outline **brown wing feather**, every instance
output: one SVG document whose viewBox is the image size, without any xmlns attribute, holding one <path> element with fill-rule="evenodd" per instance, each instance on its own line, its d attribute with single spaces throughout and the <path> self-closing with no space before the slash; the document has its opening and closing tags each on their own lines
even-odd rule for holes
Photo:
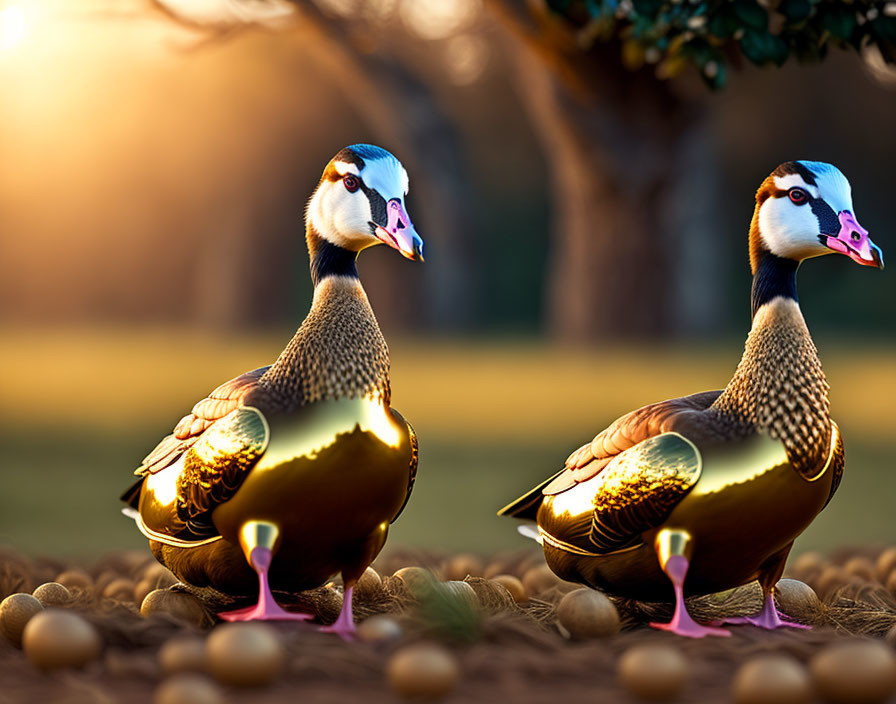
<svg viewBox="0 0 896 704">
<path fill-rule="evenodd" d="M 265 366 L 245 373 L 219 386 L 204 399 L 195 404 L 191 412 L 179 421 L 172 434 L 165 437 L 142 461 L 135 474 L 141 476 L 157 473 L 175 462 L 198 441 L 202 434 L 218 420 L 226 416 L 241 405 L 244 398 L 258 386 L 258 381 L 269 368 Z"/>
<path fill-rule="evenodd" d="M 680 428 L 696 413 L 701 413 L 711 406 L 721 393 L 721 390 L 713 390 L 647 405 L 620 417 L 588 443 L 572 453 L 566 461 L 566 469 L 542 489 L 545 495 L 557 494 L 593 477 L 599 472 L 618 454 L 649 438 Z"/>
</svg>

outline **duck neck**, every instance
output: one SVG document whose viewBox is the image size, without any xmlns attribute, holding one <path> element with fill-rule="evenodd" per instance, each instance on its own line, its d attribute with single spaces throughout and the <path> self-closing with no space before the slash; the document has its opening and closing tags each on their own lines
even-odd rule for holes
<svg viewBox="0 0 896 704">
<path fill-rule="evenodd" d="M 829 412 L 828 387 L 817 352 L 797 301 L 795 278 L 797 263 L 775 257 L 759 263 L 753 282 L 753 320 L 743 356 L 732 379 L 717 401 L 713 406 L 740 426 L 763 432 L 783 443 L 790 459 L 798 471 L 810 473 L 827 457 L 830 440 L 831 424 Z"/>
<path fill-rule="evenodd" d="M 315 285 L 311 309 L 290 342 L 262 379 L 262 383 L 286 410 L 318 401 L 366 397 L 379 399 L 388 404 L 390 399 L 389 352 L 355 267 L 357 254 L 326 241 L 310 229 L 308 237 L 312 279 Z"/>
</svg>

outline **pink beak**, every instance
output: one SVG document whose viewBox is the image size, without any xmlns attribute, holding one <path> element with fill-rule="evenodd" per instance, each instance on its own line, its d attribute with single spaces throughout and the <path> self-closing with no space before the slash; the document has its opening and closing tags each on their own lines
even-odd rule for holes
<svg viewBox="0 0 896 704">
<path fill-rule="evenodd" d="M 861 226 L 850 211 L 843 210 L 838 215 L 841 226 L 837 236 L 823 235 L 820 238 L 825 245 L 835 251 L 845 254 L 861 265 L 872 266 L 883 269 L 884 265 L 882 251 L 868 236 L 868 231 Z"/>
<path fill-rule="evenodd" d="M 374 233 L 380 240 L 399 251 L 404 256 L 409 259 L 423 261 L 422 251 L 423 247 L 423 241 L 417 233 L 399 198 L 393 198 L 387 202 L 387 223 L 385 227 L 377 226 Z"/>
</svg>

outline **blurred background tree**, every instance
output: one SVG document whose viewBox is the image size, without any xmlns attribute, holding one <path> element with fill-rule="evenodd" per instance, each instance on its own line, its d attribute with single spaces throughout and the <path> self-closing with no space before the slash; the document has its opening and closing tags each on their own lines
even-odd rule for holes
<svg viewBox="0 0 896 704">
<path fill-rule="evenodd" d="M 222 327 L 262 326 L 300 316 L 308 298 L 300 220 L 302 204 L 336 145 L 361 140 L 380 142 L 400 155 L 412 174 L 412 215 L 428 243 L 425 272 L 377 252 L 377 265 L 361 268 L 386 330 L 547 333 L 557 340 L 594 340 L 703 335 L 741 328 L 747 284 L 742 247 L 753 188 L 774 164 L 791 157 L 837 160 L 861 190 L 856 207 L 871 225 L 892 155 L 893 69 L 894 2 L 822 2 L 806 0 L 706 2 L 515 0 L 142 0 L 86 6 L 39 0 L 31 32 L 47 34 L 64 16 L 100 39 L 74 56 L 72 34 L 56 43 L 25 39 L 0 51 L 1 121 L 8 157 L 0 168 L 0 228 L 30 236 L 5 238 L 1 253 L 18 275 L 0 281 L 4 319 L 156 320 Z M 868 331 L 896 318 L 893 306 L 885 303 L 849 318 Z M 818 305 L 835 311 L 855 273 L 839 274 Z M 858 60 L 836 51 L 821 68 L 775 67 L 786 60 L 817 61 L 840 48 L 861 52 Z M 57 123 L 37 129 L 55 111 L 69 114 L 67 132 Z M 866 284 L 877 299 L 888 299 L 882 280 Z M 92 266 L 103 275 L 79 279 Z M 48 198 L 55 208 L 34 208 Z"/>
<path fill-rule="evenodd" d="M 545 274 L 546 325 L 557 339 L 652 337 L 709 330 L 718 325 L 725 311 L 718 303 L 719 276 L 710 275 L 719 252 L 712 235 L 719 180 L 718 165 L 707 128 L 707 97 L 694 83 L 695 73 L 711 90 L 725 87 L 730 66 L 741 66 L 744 57 L 757 66 L 782 65 L 792 56 L 801 62 L 821 61 L 832 47 L 864 52 L 870 60 L 896 62 L 896 3 L 808 0 L 703 2 L 679 0 L 485 0 L 500 28 L 502 45 L 510 55 L 519 95 L 551 175 L 551 246 Z M 220 0 L 218 22 L 193 14 L 197 5 L 181 0 L 154 0 L 156 5 L 191 23 L 233 27 L 292 20 L 312 31 L 319 47 L 311 52 L 324 73 L 334 78 L 374 131 L 401 148 L 412 167 L 423 173 L 421 194 L 431 212 L 437 253 L 447 258 L 433 267 L 431 303 L 441 327 L 470 325 L 476 268 L 461 278 L 471 225 L 465 204 L 473 202 L 458 155 L 459 136 L 432 101 L 423 65 L 396 37 L 394 4 L 380 3 L 379 27 L 355 3 Z M 415 11 L 429 14 L 432 27 L 439 28 L 440 2 Z M 403 314 L 398 295 L 392 293 L 389 307 Z M 410 106 L 416 115 L 409 121 L 395 119 Z M 472 16 L 476 3 L 453 3 Z M 696 175 L 684 182 L 681 173 Z"/>
<path fill-rule="evenodd" d="M 426 242 L 426 265 L 411 265 L 383 247 L 361 257 L 360 272 L 393 353 L 393 398 L 421 434 L 423 463 L 414 500 L 396 527 L 393 544 L 489 549 L 520 544 L 512 526 L 493 516 L 499 506 L 555 469 L 559 461 L 625 408 L 725 383 L 735 365 L 750 318 L 746 240 L 754 189 L 777 163 L 798 157 L 839 164 L 853 184 L 857 216 L 888 255 L 892 252 L 892 176 L 896 153 L 896 75 L 889 64 L 893 2 L 725 2 L 639 3 L 451 0 L 0 0 L 0 470 L 8 490 L 0 495 L 0 541 L 47 553 L 144 544 L 118 513 L 117 496 L 137 461 L 195 401 L 227 378 L 272 360 L 306 312 L 310 298 L 302 209 L 327 160 L 344 144 L 369 140 L 395 151 L 410 171 L 409 211 Z M 894 430 L 896 279 L 826 256 L 800 272 L 801 304 L 822 354 L 832 389 L 832 407 L 849 441 L 850 471 L 836 500 L 800 545 L 827 548 L 847 541 L 892 540 L 888 501 L 896 480 L 888 470 Z"/>
</svg>

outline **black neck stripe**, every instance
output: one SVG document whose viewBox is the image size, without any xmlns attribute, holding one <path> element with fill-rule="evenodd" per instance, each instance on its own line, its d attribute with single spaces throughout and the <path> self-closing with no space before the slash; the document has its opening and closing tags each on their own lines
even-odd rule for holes
<svg viewBox="0 0 896 704">
<path fill-rule="evenodd" d="M 783 297 L 798 301 L 796 282 L 796 273 L 800 262 L 787 258 L 783 258 L 766 251 L 761 254 L 753 280 L 751 300 L 752 316 L 756 314 L 760 307 L 777 297 Z"/>
<path fill-rule="evenodd" d="M 358 273 L 356 267 L 357 252 L 353 252 L 328 241 L 315 232 L 309 235 L 310 266 L 312 282 L 315 287 L 325 278 L 329 276 L 345 276 L 358 279 Z"/>
</svg>

